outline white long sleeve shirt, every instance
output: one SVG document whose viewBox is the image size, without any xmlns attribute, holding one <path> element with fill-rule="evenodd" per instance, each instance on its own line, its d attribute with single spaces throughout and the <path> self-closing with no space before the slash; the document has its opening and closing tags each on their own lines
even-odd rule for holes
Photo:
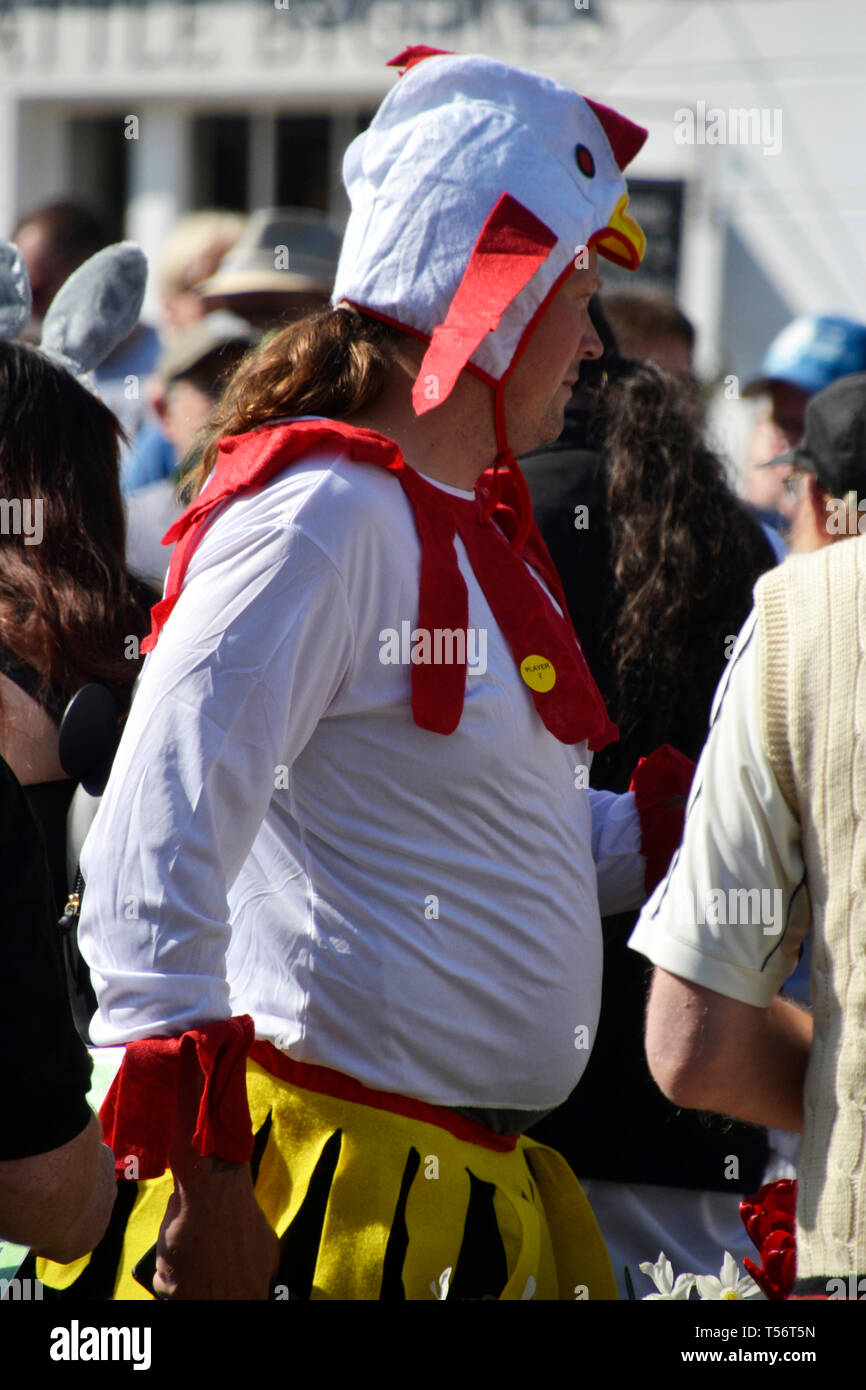
<svg viewBox="0 0 866 1390">
<path fill-rule="evenodd" d="M 411 665 L 384 663 L 382 633 L 417 621 L 420 548 L 412 514 L 399 483 L 380 468 L 350 461 L 335 448 L 301 459 L 259 492 L 234 498 L 217 510 L 192 558 L 182 593 L 145 667 L 104 798 L 81 859 L 86 882 L 80 937 L 101 1001 L 92 1036 L 100 1045 L 180 1032 L 194 1025 L 249 1012 L 258 1035 L 299 1060 L 337 1068 L 369 1086 L 444 1105 L 545 1109 L 562 1101 L 580 1078 L 597 1024 L 601 973 L 600 915 L 642 902 L 644 864 L 633 797 L 591 792 L 585 788 L 586 745 L 563 746 L 546 730 L 457 538 L 458 560 L 468 588 L 470 626 L 487 634 L 486 670 L 469 671 L 461 724 L 447 738 L 415 726 L 410 703 Z"/>
</svg>

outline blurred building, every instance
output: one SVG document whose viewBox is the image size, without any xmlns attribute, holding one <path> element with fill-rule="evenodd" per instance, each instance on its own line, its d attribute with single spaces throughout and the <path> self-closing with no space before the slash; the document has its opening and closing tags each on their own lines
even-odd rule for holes
<svg viewBox="0 0 866 1390">
<path fill-rule="evenodd" d="M 0 231 L 7 234 L 20 213 L 50 198 L 75 193 L 99 204 L 153 257 L 180 213 L 205 204 L 243 210 L 262 205 L 307 205 L 345 216 L 340 170 L 343 151 L 396 79 L 385 62 L 411 42 L 460 51 L 480 51 L 539 70 L 620 109 L 650 128 L 651 138 L 630 171 L 634 203 L 651 241 L 643 276 L 673 289 L 698 328 L 701 369 L 751 375 L 772 335 L 796 313 L 835 311 L 866 318 L 865 205 L 856 143 L 866 123 L 866 29 L 859 0 L 715 0 L 347 0 L 30 0 L 3 0 L 0 4 Z"/>
</svg>

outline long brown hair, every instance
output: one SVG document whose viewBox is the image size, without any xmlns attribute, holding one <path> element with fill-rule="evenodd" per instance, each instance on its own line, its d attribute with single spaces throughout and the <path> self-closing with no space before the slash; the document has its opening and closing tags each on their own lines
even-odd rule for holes
<svg viewBox="0 0 866 1390">
<path fill-rule="evenodd" d="M 149 629 L 148 608 L 155 597 L 147 587 L 129 576 L 125 562 L 125 523 L 117 470 L 122 429 L 113 413 L 65 370 L 34 349 L 16 343 L 0 342 L 0 499 L 28 506 L 39 519 L 39 534 L 21 535 L 9 521 L 17 515 L 7 506 L 0 542 L 0 638 L 18 658 L 30 664 L 67 699 L 87 681 L 101 681 L 125 704 L 139 668 L 138 639 Z"/>
<path fill-rule="evenodd" d="M 311 313 L 269 337 L 243 360 L 230 382 L 221 403 L 208 426 L 201 457 L 186 477 L 183 496 L 188 500 L 196 496 L 216 464 L 220 437 L 243 434 L 276 419 L 315 414 L 338 420 L 346 419 L 375 399 L 382 390 L 393 361 L 394 350 L 404 336 L 401 331 L 381 321 L 345 308 L 324 308 Z"/>
<path fill-rule="evenodd" d="M 775 560 L 766 536 L 728 484 L 722 461 L 706 444 L 692 386 L 682 384 L 651 362 L 625 363 L 603 398 L 608 510 L 616 587 L 613 639 L 617 670 L 617 717 L 625 743 L 639 727 L 648 751 L 670 738 L 670 728 L 678 730 L 678 746 L 700 747 L 705 736 L 707 712 L 733 637 L 751 610 L 753 583 Z"/>
</svg>

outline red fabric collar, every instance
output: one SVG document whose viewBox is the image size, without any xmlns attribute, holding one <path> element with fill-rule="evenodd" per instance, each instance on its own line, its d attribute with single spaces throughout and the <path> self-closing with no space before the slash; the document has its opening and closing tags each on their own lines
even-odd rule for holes
<svg viewBox="0 0 866 1390">
<path fill-rule="evenodd" d="M 464 541 L 472 568 L 520 669 L 531 658 L 541 658 L 547 681 L 527 672 L 526 681 L 539 714 L 549 731 L 566 745 L 586 741 L 594 752 L 619 737 L 577 642 L 556 570 L 534 522 L 524 543 L 519 542 L 529 503 L 525 482 L 515 462 L 506 474 L 491 470 L 478 482 L 475 499 L 461 499 L 438 488 L 406 464 L 397 445 L 381 434 L 334 420 L 314 419 L 274 425 L 220 440 L 217 466 L 209 485 L 167 532 L 163 543 L 176 542 L 163 599 L 152 609 L 152 632 L 141 649 L 151 651 L 181 592 L 188 565 L 213 510 L 230 497 L 261 488 L 293 462 L 323 446 L 337 447 L 356 461 L 383 467 L 395 475 L 412 509 L 422 551 L 417 628 L 428 631 L 467 629 L 468 595 L 454 546 L 455 533 Z M 412 664 L 412 714 L 418 727 L 449 735 L 459 724 L 465 696 L 466 665 L 454 664 Z M 558 613 L 524 562 L 542 579 L 562 611 Z"/>
</svg>

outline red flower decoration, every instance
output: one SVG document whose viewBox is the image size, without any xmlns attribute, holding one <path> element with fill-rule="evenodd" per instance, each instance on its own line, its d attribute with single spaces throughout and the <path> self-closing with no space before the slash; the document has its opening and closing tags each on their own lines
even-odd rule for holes
<svg viewBox="0 0 866 1390">
<path fill-rule="evenodd" d="M 782 1230 L 793 1234 L 795 1230 L 797 1184 L 795 1180 L 782 1180 L 762 1187 L 755 1196 L 743 1200 L 740 1204 L 740 1214 L 750 1238 L 759 1250 L 765 1238 L 774 1230 Z"/>
<path fill-rule="evenodd" d="M 793 1179 L 764 1185 L 756 1195 L 740 1202 L 740 1214 L 748 1234 L 761 1255 L 760 1267 L 746 1257 L 743 1262 L 745 1268 L 770 1300 L 784 1300 L 791 1293 L 796 1273 L 796 1252 L 795 1223 L 797 1184 Z"/>
</svg>

